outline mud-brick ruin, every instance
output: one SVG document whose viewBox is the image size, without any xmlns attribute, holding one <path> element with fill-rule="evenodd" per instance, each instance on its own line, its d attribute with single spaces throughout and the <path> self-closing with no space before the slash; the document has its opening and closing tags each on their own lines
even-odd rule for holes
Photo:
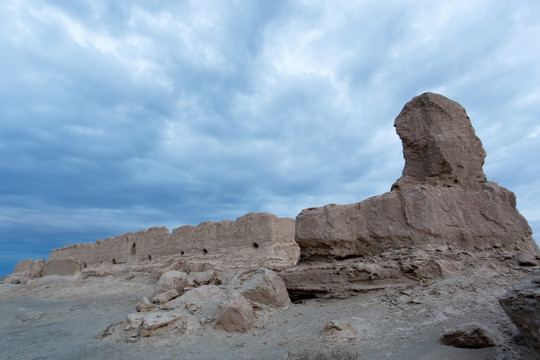
<svg viewBox="0 0 540 360">
<path fill-rule="evenodd" d="M 135 265 L 142 262 L 165 256 L 175 255 L 181 258 L 202 260 L 212 262 L 219 261 L 221 257 L 226 256 L 230 265 L 234 266 L 248 262 L 261 266 L 272 268 L 286 267 L 295 264 L 299 255 L 299 251 L 294 239 L 294 220 L 287 218 L 279 218 L 272 214 L 266 213 L 251 213 L 238 218 L 236 221 L 204 222 L 195 227 L 187 225 L 174 229 L 171 235 L 166 227 L 155 227 L 133 233 L 128 233 L 92 243 L 70 245 L 50 251 L 49 261 L 73 258 L 78 259 L 83 266 L 98 265 L 105 263 Z"/>
<path fill-rule="evenodd" d="M 16 265 L 14 273 L 27 275 L 33 278 L 43 275 L 73 275 L 86 268 L 105 265 L 134 266 L 145 263 L 159 262 L 167 257 L 173 257 L 184 264 L 204 262 L 210 264 L 224 263 L 229 267 L 245 266 L 278 269 L 295 265 L 299 257 L 299 248 L 294 239 L 295 224 L 292 218 L 280 218 L 268 213 L 249 213 L 233 221 L 204 222 L 195 227 L 187 225 L 174 229 L 171 234 L 166 227 L 157 227 L 124 234 L 94 242 L 68 245 L 51 251 L 47 261 L 39 260 L 24 260 Z"/>
</svg>

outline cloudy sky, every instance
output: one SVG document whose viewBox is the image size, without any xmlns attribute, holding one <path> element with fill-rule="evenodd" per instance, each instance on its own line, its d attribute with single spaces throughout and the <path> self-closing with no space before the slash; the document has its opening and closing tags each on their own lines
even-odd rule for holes
<svg viewBox="0 0 540 360">
<path fill-rule="evenodd" d="M 49 250 L 69 243 L 84 242 L 159 225 L 174 227 L 210 220 L 234 219 L 248 212 L 271 212 L 279 216 L 295 217 L 303 208 L 331 203 L 352 203 L 389 190 L 404 166 L 400 143 L 392 123 L 407 100 L 426 91 L 439 92 L 464 106 L 488 154 L 484 168 L 488 178 L 517 193 L 519 211 L 527 218 L 538 239 L 540 232 L 540 54 L 540 1 L 475 1 L 194 1 L 2 0 L 0 10 L 0 276 L 11 272 L 18 259 L 47 257 Z"/>
</svg>

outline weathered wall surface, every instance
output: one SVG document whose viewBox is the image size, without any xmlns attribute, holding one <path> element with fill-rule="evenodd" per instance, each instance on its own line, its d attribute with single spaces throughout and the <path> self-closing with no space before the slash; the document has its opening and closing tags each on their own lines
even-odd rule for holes
<svg viewBox="0 0 540 360">
<path fill-rule="evenodd" d="M 303 210 L 297 218 L 296 235 L 304 259 L 314 259 L 331 258 L 340 259 L 358 256 L 379 255 L 389 249 L 407 248 L 429 244 L 434 245 L 450 245 L 469 250 L 479 250 L 483 251 L 493 248 L 505 248 L 511 250 L 521 250 L 535 254 L 538 250 L 532 236 L 531 230 L 526 221 L 515 208 L 515 197 L 513 193 L 491 182 L 487 182 L 465 191 L 459 187 L 439 187 L 427 184 L 403 186 L 400 191 L 393 191 L 350 205 L 331 205 Z"/>
<path fill-rule="evenodd" d="M 81 271 L 81 264 L 79 259 L 71 258 L 66 258 L 68 259 L 49 260 L 44 264 L 42 276 L 46 276 L 51 275 L 55 275 L 68 276 L 75 275 Z"/>
<path fill-rule="evenodd" d="M 23 275 L 32 278 L 36 278 L 41 276 L 45 262 L 43 259 L 41 259 L 34 261 L 31 258 L 26 260 L 22 260 L 17 263 L 14 269 L 13 274 Z"/>
<path fill-rule="evenodd" d="M 75 244 L 52 250 L 49 256 L 49 261 L 71 258 L 79 259 L 83 268 L 87 266 L 105 263 L 115 263 L 136 264 L 141 261 L 154 259 L 166 255 L 176 255 L 192 260 L 228 262 L 232 265 L 248 261 L 256 265 L 274 267 L 295 265 L 299 256 L 299 249 L 294 239 L 295 224 L 293 219 L 285 218 L 277 218 L 274 214 L 264 213 L 251 213 L 240 217 L 236 221 L 204 222 L 196 226 L 183 226 L 173 230 L 172 234 L 164 227 L 155 227 L 133 233 L 128 233 L 104 240 L 99 240 L 95 243 Z"/>
<path fill-rule="evenodd" d="M 30 271 L 30 267 L 33 262 L 33 260 L 31 259 L 25 259 L 27 260 L 22 260 L 17 263 L 14 269 L 13 273 L 16 274 L 26 274 Z"/>
<path fill-rule="evenodd" d="M 294 219 L 284 218 L 278 218 L 274 215 L 269 213 L 250 213 L 238 218 L 236 221 L 204 222 L 197 226 L 183 226 L 172 231 L 171 242 L 174 247 L 174 252 L 182 254 L 192 259 L 220 260 L 227 259 L 226 261 L 232 265 L 239 265 L 247 262 L 256 265 L 271 267 L 296 265 L 299 255 L 299 248 L 294 240 L 295 224 Z"/>
<path fill-rule="evenodd" d="M 157 256 L 167 254 L 170 248 L 170 234 L 166 227 L 154 227 L 149 229 L 135 232 L 131 232 L 102 240 L 81 244 L 73 244 L 57 249 L 51 251 L 48 259 L 53 260 L 69 258 L 79 258 L 83 267 L 103 263 L 134 263 Z"/>
</svg>

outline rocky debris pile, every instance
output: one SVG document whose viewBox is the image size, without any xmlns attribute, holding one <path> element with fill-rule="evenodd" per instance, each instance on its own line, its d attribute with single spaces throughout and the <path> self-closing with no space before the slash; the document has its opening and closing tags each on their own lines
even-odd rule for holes
<svg viewBox="0 0 540 360">
<path fill-rule="evenodd" d="M 524 336 L 533 350 L 540 356 L 540 271 L 536 271 L 535 274 L 526 279 L 521 283 L 516 286 L 499 299 L 500 304 L 512 321 Z"/>
<path fill-rule="evenodd" d="M 410 278 L 410 271 L 428 273 L 441 267 L 438 259 L 453 259 L 458 252 L 493 251 L 505 252 L 511 256 L 518 251 L 531 254 L 533 261 L 538 249 L 526 220 L 517 212 L 514 194 L 492 182 L 488 182 L 482 170 L 485 153 L 464 109 L 457 103 L 437 94 L 425 93 L 408 102 L 395 120 L 396 130 L 402 141 L 405 164 L 402 176 L 392 187 L 390 192 L 350 205 L 327 205 L 322 207 L 305 209 L 296 217 L 296 239 L 301 249 L 300 265 L 280 272 L 292 293 L 304 293 L 305 297 L 327 295 L 329 284 L 333 283 L 333 293 L 342 293 L 348 290 L 358 291 L 365 284 L 367 289 L 376 284 L 401 282 Z M 432 251 L 428 259 L 418 258 L 415 253 L 409 262 L 406 257 L 390 258 L 388 262 L 371 261 L 369 257 L 388 259 L 387 252 L 406 251 L 411 249 Z"/>
<path fill-rule="evenodd" d="M 291 302 L 283 281 L 274 271 L 263 268 L 255 270 L 240 272 L 227 285 L 217 286 L 211 279 L 203 282 L 195 282 L 192 273 L 188 274 L 178 271 L 170 271 L 163 274 L 156 285 L 152 301 L 145 297 L 140 300 L 136 307 L 136 313 L 130 314 L 124 322 L 112 325 L 104 332 L 103 337 L 108 338 L 124 339 L 130 342 L 136 341 L 141 338 L 156 336 L 166 333 L 171 334 L 177 333 L 188 334 L 205 327 L 210 327 L 231 332 L 247 332 L 253 327 L 261 312 L 273 308 L 286 310 Z"/>
</svg>

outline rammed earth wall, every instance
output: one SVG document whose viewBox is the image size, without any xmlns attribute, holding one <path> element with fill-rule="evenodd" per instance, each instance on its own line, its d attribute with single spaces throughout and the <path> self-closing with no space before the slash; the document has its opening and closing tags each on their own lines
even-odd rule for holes
<svg viewBox="0 0 540 360">
<path fill-rule="evenodd" d="M 72 258 L 80 260 L 82 267 L 104 263 L 132 264 L 168 255 L 175 255 L 193 260 L 198 259 L 210 261 L 226 261 L 233 265 L 241 265 L 247 261 L 254 265 L 266 266 L 271 268 L 294 265 L 297 261 L 299 256 L 299 249 L 294 239 L 295 223 L 293 219 L 287 218 L 279 218 L 269 213 L 251 213 L 238 218 L 236 221 L 204 222 L 196 226 L 184 226 L 177 228 L 170 234 L 166 227 L 155 227 L 133 233 L 128 233 L 104 240 L 82 244 L 75 244 L 52 250 L 47 261 Z"/>
</svg>

